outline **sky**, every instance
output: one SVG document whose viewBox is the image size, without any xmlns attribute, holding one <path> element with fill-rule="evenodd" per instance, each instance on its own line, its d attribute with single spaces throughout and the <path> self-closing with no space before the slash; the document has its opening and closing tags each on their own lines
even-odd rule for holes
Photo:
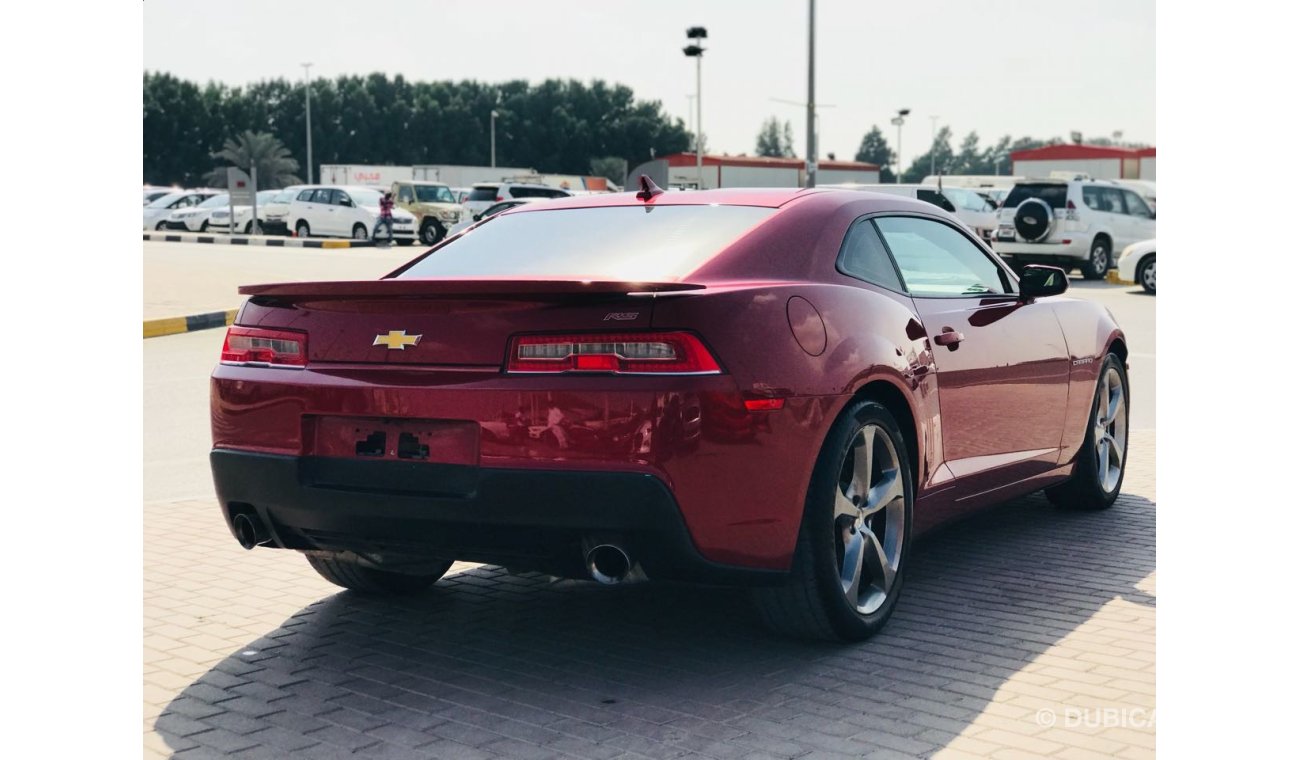
<svg viewBox="0 0 1300 760">
<path fill-rule="evenodd" d="M 772 100 L 807 102 L 808 0 L 545 0 L 460 0 L 358 3 L 354 0 L 225 0 L 211 4 L 182 0 L 149 0 L 144 6 L 144 70 L 239 86 L 263 79 L 302 77 L 301 63 L 311 62 L 314 77 L 381 72 L 414 80 L 541 81 L 548 78 L 601 79 L 630 86 L 638 99 L 660 101 L 667 112 L 686 121 L 696 87 L 695 61 L 682 54 L 687 27 L 704 25 L 709 33 L 703 63 L 703 128 L 710 152 L 753 153 L 760 124 L 771 115 L 793 123 L 796 153 L 805 155 L 805 108 Z M 941 0 L 934 2 L 823 0 L 816 3 L 816 101 L 821 105 L 819 154 L 851 159 L 866 131 L 878 124 L 894 147 L 899 133 L 889 122 L 900 108 L 912 109 L 901 134 L 905 163 L 928 149 L 933 127 L 950 126 L 955 150 L 966 133 L 976 130 L 984 147 L 1003 135 L 1069 139 L 1071 132 L 1156 144 L 1155 0 L 1095 0 L 1085 3 L 1026 0 Z"/>
</svg>

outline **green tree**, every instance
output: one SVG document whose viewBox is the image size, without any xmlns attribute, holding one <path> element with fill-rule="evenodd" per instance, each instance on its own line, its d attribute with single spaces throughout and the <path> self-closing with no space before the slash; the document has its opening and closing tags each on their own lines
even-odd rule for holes
<svg viewBox="0 0 1300 760">
<path fill-rule="evenodd" d="M 226 139 L 223 149 L 211 156 L 226 162 L 226 166 L 218 166 L 206 175 L 206 183 L 213 187 L 226 187 L 227 166 L 233 166 L 246 171 L 256 168 L 258 186 L 266 188 L 277 188 L 300 183 L 299 179 L 294 173 L 298 168 L 298 162 L 289 156 L 289 152 L 277 138 L 267 132 L 255 133 L 247 129 L 235 139 Z"/>
<path fill-rule="evenodd" d="M 626 186 L 626 173 L 628 169 L 628 160 L 619 157 L 609 156 L 592 159 L 590 171 L 592 175 L 605 177 L 611 182 L 621 187 Z"/>
<path fill-rule="evenodd" d="M 758 134 L 755 152 L 757 156 L 790 158 L 795 156 L 793 145 L 793 132 L 791 124 L 788 120 L 782 125 L 775 116 L 770 116 L 763 124 Z"/>
<path fill-rule="evenodd" d="M 972 130 L 963 140 L 957 154 L 945 173 L 954 174 L 985 174 L 983 155 L 979 148 L 979 138 L 976 132 Z"/>
<path fill-rule="evenodd" d="M 895 177 L 893 169 L 895 154 L 890 148 L 879 126 L 873 125 L 870 131 L 865 134 L 855 156 L 856 161 L 872 163 L 881 167 L 880 180 L 889 183 L 894 181 Z"/>
<path fill-rule="evenodd" d="M 918 183 L 930 174 L 931 155 L 934 156 L 935 172 L 949 173 L 948 167 L 953 166 L 954 154 L 951 145 L 951 129 L 946 125 L 938 131 L 929 150 L 915 159 L 910 167 L 903 173 L 902 181 L 906 183 Z"/>
</svg>

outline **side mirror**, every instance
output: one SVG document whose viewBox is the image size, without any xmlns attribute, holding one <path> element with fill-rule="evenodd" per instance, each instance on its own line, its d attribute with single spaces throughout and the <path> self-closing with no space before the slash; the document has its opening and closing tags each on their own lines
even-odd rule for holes
<svg viewBox="0 0 1300 760">
<path fill-rule="evenodd" d="M 1026 265 L 1020 275 L 1019 283 L 1021 300 L 1027 301 L 1035 298 L 1058 295 L 1066 292 L 1068 285 L 1068 278 L 1064 270 L 1058 267 L 1043 265 Z"/>
</svg>

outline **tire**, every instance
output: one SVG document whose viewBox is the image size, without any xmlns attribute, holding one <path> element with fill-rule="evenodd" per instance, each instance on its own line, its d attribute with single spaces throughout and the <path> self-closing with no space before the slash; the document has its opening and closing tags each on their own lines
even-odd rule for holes
<svg viewBox="0 0 1300 760">
<path fill-rule="evenodd" d="M 1013 225 L 1017 233 L 1027 242 L 1036 242 L 1044 240 L 1049 236 L 1054 226 L 1055 219 L 1053 210 L 1047 202 L 1039 198 L 1031 198 L 1018 205 L 1013 217 Z"/>
<path fill-rule="evenodd" d="M 166 221 L 161 221 L 156 224 L 155 231 L 164 231 L 166 226 Z"/>
<path fill-rule="evenodd" d="M 201 224 L 200 228 L 198 232 L 201 234 L 207 232 L 209 225 L 208 220 L 205 219 Z"/>
<path fill-rule="evenodd" d="M 360 223 L 356 223 L 352 229 L 352 240 L 370 240 L 369 236 L 364 225 Z"/>
<path fill-rule="evenodd" d="M 1156 258 L 1155 254 L 1150 254 L 1141 261 L 1137 268 L 1137 279 L 1146 292 L 1154 295 L 1156 292 Z"/>
<path fill-rule="evenodd" d="M 833 424 L 820 453 L 811 478 L 789 577 L 783 586 L 754 588 L 752 596 L 765 625 L 778 634 L 799 638 L 860 642 L 880 631 L 892 613 L 902 588 L 910 549 L 914 489 L 908 451 L 895 418 L 883 405 L 869 399 L 852 403 Z M 867 560 L 859 565 L 855 595 L 847 589 L 854 565 L 844 560 L 851 550 Z M 860 508 L 854 505 L 862 491 L 880 491 L 876 503 Z M 860 455 L 869 441 L 871 454 L 864 469 Z M 867 471 L 864 490 L 857 472 Z M 892 577 L 884 575 L 884 567 L 892 568 Z M 867 509 L 873 512 L 861 522 Z"/>
<path fill-rule="evenodd" d="M 1084 439 L 1077 456 L 1071 478 L 1064 483 L 1045 489 L 1046 496 L 1053 504 L 1065 508 L 1094 511 L 1109 508 L 1115 502 L 1123 482 L 1129 445 L 1129 383 L 1123 362 L 1114 354 L 1108 354 L 1101 366 Z M 1109 400 L 1107 409 L 1111 419 L 1103 425 L 1098 423 L 1098 414 L 1104 394 Z M 1104 450 L 1098 445 L 1098 434 L 1103 428 L 1109 441 Z M 1107 472 L 1103 481 L 1101 462 L 1104 455 L 1108 463 Z"/>
<path fill-rule="evenodd" d="M 1107 238 L 1098 236 L 1092 243 L 1087 261 L 1080 266 L 1080 270 L 1086 280 L 1099 280 L 1105 277 L 1106 273 L 1111 267 L 1111 244 Z"/>
<path fill-rule="evenodd" d="M 308 223 L 304 220 L 299 220 L 294 227 L 296 237 L 303 238 L 310 236 L 310 228 Z"/>
<path fill-rule="evenodd" d="M 447 561 L 437 573 L 408 574 L 382 570 L 362 565 L 347 555 L 317 552 L 306 554 L 306 558 L 313 569 L 330 583 L 361 593 L 388 596 L 414 594 L 425 590 L 443 576 L 453 563 Z"/>
<path fill-rule="evenodd" d="M 263 232 L 260 222 L 254 229 L 254 222 L 251 220 L 246 223 L 244 234 L 248 235 L 255 234 L 261 235 Z"/>
<path fill-rule="evenodd" d="M 420 242 L 425 245 L 434 245 L 441 241 L 446 235 L 446 228 L 441 224 L 435 220 L 430 220 L 425 221 L 421 227 L 419 233 Z"/>
</svg>

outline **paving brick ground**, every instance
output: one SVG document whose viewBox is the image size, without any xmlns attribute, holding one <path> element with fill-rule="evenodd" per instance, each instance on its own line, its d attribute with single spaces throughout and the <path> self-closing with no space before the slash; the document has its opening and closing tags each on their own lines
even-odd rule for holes
<svg viewBox="0 0 1300 760">
<path fill-rule="evenodd" d="M 462 564 L 425 596 L 396 602 L 360 598 L 321 581 L 296 554 L 265 550 L 245 552 L 229 537 L 212 500 L 145 505 L 145 757 L 606 758 L 982 757 L 1141 758 L 1153 756 L 1155 739 L 1155 432 L 1136 431 L 1123 494 L 1114 509 L 1094 515 L 1058 511 L 1039 497 L 1019 499 L 944 530 L 918 544 L 904 596 L 884 634 L 852 646 L 812 645 L 776 639 L 762 630 L 742 593 L 659 584 L 613 587 L 508 574 L 497 568 Z"/>
</svg>

